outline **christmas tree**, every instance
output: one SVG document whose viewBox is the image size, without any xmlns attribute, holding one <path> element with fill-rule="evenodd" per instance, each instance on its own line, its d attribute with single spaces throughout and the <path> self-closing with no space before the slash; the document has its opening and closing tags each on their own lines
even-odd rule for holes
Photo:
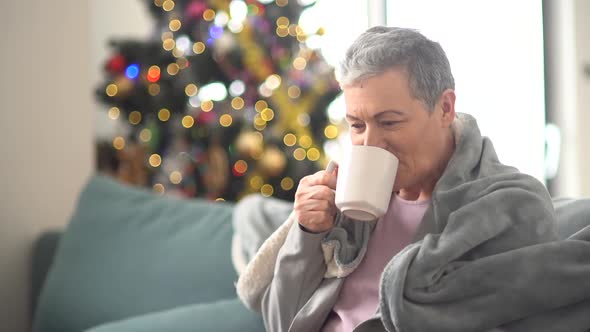
<svg viewBox="0 0 590 332">
<path fill-rule="evenodd" d="M 143 182 L 159 192 L 176 192 L 185 196 L 234 201 L 250 193 L 259 192 L 266 196 L 292 200 L 299 180 L 325 166 L 324 143 L 337 137 L 339 128 L 328 121 L 326 109 L 340 91 L 331 68 L 324 60 L 319 52 L 305 45 L 308 38 L 323 34 L 322 29 L 307 32 L 297 23 L 302 12 L 309 4 L 302 4 L 296 0 L 263 1 L 259 0 L 157 0 L 146 2 L 157 22 L 154 36 L 149 40 L 112 40 L 112 56 L 105 62 L 105 82 L 97 89 L 98 99 L 110 106 L 109 115 L 112 119 L 124 117 L 131 128 L 127 137 L 115 137 L 111 145 L 120 152 L 131 146 L 139 146 L 143 154 L 147 180 Z"/>
</svg>

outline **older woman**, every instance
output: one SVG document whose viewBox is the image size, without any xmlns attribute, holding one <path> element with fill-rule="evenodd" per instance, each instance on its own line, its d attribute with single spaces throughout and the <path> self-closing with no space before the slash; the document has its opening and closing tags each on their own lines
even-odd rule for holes
<svg viewBox="0 0 590 332">
<path fill-rule="evenodd" d="M 550 245 L 557 238 L 554 229 L 555 216 L 550 197 L 542 184 L 533 178 L 499 162 L 491 142 L 481 135 L 474 119 L 466 114 L 455 113 L 454 81 L 448 60 L 440 45 L 409 29 L 377 27 L 366 30 L 350 47 L 341 66 L 339 78 L 345 99 L 347 119 L 353 144 L 377 146 L 389 151 L 400 159 L 389 210 L 383 218 L 370 222 L 351 220 L 338 213 L 334 200 L 337 172 L 322 171 L 301 179 L 290 218 L 263 244 L 238 281 L 238 293 L 247 306 L 261 312 L 268 331 L 483 331 L 496 328 L 500 331 L 518 329 L 541 331 L 548 326 L 545 320 L 568 307 L 571 331 L 590 325 L 580 313 L 590 307 L 589 294 L 579 295 L 579 285 L 565 284 L 560 280 L 583 283 L 585 293 L 590 287 L 586 281 L 590 267 L 580 267 L 579 256 L 589 253 L 587 242 Z M 559 262 L 547 261 L 547 257 L 559 258 Z"/>
</svg>

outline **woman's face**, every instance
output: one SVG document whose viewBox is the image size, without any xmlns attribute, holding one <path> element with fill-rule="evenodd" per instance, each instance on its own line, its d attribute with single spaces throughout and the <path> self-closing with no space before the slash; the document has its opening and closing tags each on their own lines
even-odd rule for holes
<svg viewBox="0 0 590 332">
<path fill-rule="evenodd" d="M 407 75 L 402 69 L 391 69 L 382 74 L 367 79 L 355 84 L 343 87 L 346 109 L 346 119 L 349 124 L 352 144 L 375 146 L 388 150 L 399 159 L 399 166 L 393 190 L 408 189 L 420 190 L 425 182 L 437 181 L 448 161 L 450 126 L 454 118 L 454 104 L 455 96 L 453 90 L 446 90 L 439 99 L 433 112 L 429 112 L 426 104 L 412 96 Z"/>
</svg>

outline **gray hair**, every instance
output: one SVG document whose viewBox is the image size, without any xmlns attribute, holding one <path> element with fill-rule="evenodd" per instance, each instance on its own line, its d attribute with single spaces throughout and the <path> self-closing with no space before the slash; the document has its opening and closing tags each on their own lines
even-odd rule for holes
<svg viewBox="0 0 590 332">
<path fill-rule="evenodd" d="M 407 72 L 411 92 L 413 97 L 422 101 L 432 110 L 441 94 L 447 89 L 454 89 L 455 85 L 449 62 L 443 49 L 438 43 L 430 40 L 416 30 L 393 27 L 378 26 L 370 28 L 356 39 L 348 49 L 337 73 L 337 78 L 341 86 L 354 84 L 364 79 L 379 75 L 389 69 L 396 67 L 401 67 Z"/>
</svg>

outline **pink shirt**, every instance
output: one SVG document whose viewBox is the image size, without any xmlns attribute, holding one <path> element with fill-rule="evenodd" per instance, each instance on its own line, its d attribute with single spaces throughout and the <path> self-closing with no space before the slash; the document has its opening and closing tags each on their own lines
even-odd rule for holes
<svg viewBox="0 0 590 332">
<path fill-rule="evenodd" d="M 383 219 L 379 220 L 370 238 L 366 254 L 363 260 L 356 269 L 345 279 L 337 301 L 323 328 L 323 332 L 351 331 L 358 325 L 374 316 L 378 307 L 380 278 L 386 264 L 400 251 L 411 242 L 418 226 L 430 202 L 429 200 L 415 201 L 407 201 L 393 194 L 387 213 Z"/>
</svg>

